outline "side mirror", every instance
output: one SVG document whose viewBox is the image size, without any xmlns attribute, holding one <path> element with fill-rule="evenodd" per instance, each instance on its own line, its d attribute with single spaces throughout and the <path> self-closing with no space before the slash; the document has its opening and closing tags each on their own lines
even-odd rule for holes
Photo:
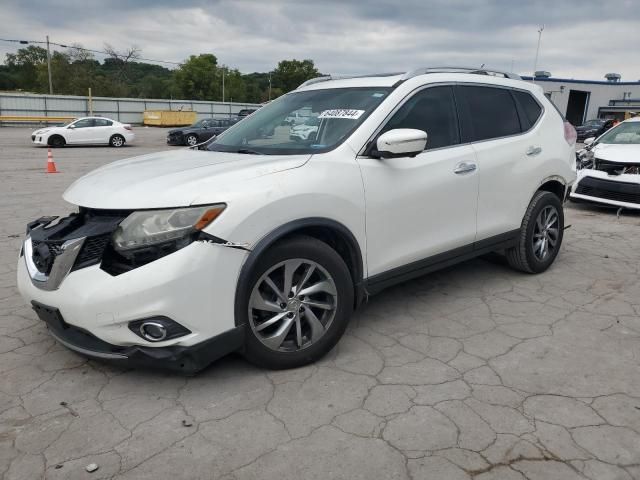
<svg viewBox="0 0 640 480">
<path fill-rule="evenodd" d="M 584 142 L 583 142 L 585 146 L 589 146 L 590 145 L 595 141 L 595 137 L 592 137 L 585 139 Z"/>
<path fill-rule="evenodd" d="M 427 132 L 415 129 L 394 129 L 384 133 L 377 138 L 375 150 L 372 153 L 372 155 L 380 158 L 389 158 L 414 156 L 422 152 L 425 148 L 427 141 Z"/>
<path fill-rule="evenodd" d="M 70 129 L 74 129 L 76 128 L 75 125 L 71 124 L 73 125 L 70 125 L 66 128 Z"/>
</svg>

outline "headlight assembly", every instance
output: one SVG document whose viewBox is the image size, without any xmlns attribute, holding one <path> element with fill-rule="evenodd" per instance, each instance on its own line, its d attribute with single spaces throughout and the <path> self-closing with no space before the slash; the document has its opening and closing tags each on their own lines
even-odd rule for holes
<svg viewBox="0 0 640 480">
<path fill-rule="evenodd" d="M 123 254 L 129 251 L 170 243 L 175 243 L 177 248 L 181 248 L 191 242 L 195 234 L 202 230 L 219 216 L 227 208 L 225 204 L 212 205 L 183 208 L 139 211 L 134 212 L 122 221 L 114 233 L 112 239 L 114 249 Z"/>
</svg>

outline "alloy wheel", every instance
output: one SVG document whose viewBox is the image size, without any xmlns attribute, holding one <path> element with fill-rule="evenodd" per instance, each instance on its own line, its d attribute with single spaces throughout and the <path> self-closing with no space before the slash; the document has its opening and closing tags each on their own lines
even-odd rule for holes
<svg viewBox="0 0 640 480">
<path fill-rule="evenodd" d="M 188 136 L 186 140 L 186 142 L 189 146 L 193 146 L 197 144 L 198 141 L 196 137 L 194 136 Z"/>
<path fill-rule="evenodd" d="M 113 136 L 112 142 L 111 142 L 114 147 L 118 147 L 122 146 L 124 142 L 123 138 L 119 136 L 115 136 L 114 138 Z"/>
<path fill-rule="evenodd" d="M 290 259 L 279 263 L 267 271 L 254 285 L 249 302 L 249 323 L 254 334 L 259 341 L 271 350 L 282 352 L 295 352 L 306 348 L 317 342 L 327 331 L 335 316 L 338 298 L 335 282 L 326 270 L 316 262 L 305 259 Z"/>
<path fill-rule="evenodd" d="M 551 205 L 547 205 L 538 214 L 534 228 L 533 236 L 532 240 L 533 244 L 533 252 L 535 256 L 539 261 L 543 261 L 555 250 L 559 236 L 559 217 L 557 209 Z"/>
</svg>

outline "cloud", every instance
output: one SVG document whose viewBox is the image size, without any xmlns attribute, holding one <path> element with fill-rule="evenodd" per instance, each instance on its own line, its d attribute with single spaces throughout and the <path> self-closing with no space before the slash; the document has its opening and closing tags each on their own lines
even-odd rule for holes
<svg viewBox="0 0 640 480">
<path fill-rule="evenodd" d="M 3 0 L 0 28 L 3 38 L 42 39 L 48 33 L 54 41 L 67 44 L 78 42 L 86 47 L 101 49 L 105 42 L 122 49 L 132 45 L 140 46 L 144 57 L 181 61 L 191 54 L 214 53 L 221 62 L 245 72 L 272 70 L 279 60 L 287 58 L 312 58 L 323 73 L 361 73 L 405 70 L 420 66 L 463 65 L 484 65 L 530 74 L 533 68 L 538 26 L 545 23 L 538 68 L 552 71 L 554 76 L 596 79 L 611 71 L 622 73 L 624 80 L 640 80 L 640 63 L 634 41 L 640 17 L 637 1 L 599 2 L 543 0 L 537 1 L 512 0 L 406 0 L 399 2 L 384 0 L 351 0 L 238 0 L 130 1 L 58 0 L 47 2 Z M 0 57 L 16 49 L 17 45 L 0 43 Z"/>
</svg>

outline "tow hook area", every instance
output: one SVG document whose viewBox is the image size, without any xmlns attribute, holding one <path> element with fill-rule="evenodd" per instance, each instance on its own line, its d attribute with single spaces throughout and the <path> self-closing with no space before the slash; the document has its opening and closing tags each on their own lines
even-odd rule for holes
<svg viewBox="0 0 640 480">
<path fill-rule="evenodd" d="M 230 248 L 242 250 L 249 252 L 252 251 L 249 243 L 237 243 L 231 242 L 209 234 L 201 232 L 200 237 L 198 240 L 203 242 Z"/>
</svg>

